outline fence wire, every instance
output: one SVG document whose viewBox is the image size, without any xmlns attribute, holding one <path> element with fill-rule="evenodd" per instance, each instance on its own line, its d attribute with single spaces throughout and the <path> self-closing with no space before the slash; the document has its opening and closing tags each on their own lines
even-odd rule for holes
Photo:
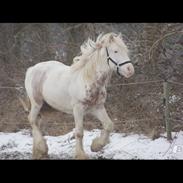
<svg viewBox="0 0 183 183">
<path fill-rule="evenodd" d="M 158 83 L 163 84 L 164 82 L 164 80 L 155 80 L 151 81 L 144 81 L 140 82 L 124 83 L 112 85 L 109 85 L 108 88 L 115 87 L 123 86 L 138 85 L 146 85 L 156 83 L 156 84 Z M 30 126 L 28 122 L 24 123 L 25 122 L 21 123 L 22 124 L 12 121 L 14 122 L 2 122 L 0 121 L 1 124 L 0 125 L 7 125 L 20 126 L 20 125 L 25 127 L 29 127 Z M 115 121 L 117 122 L 114 123 L 118 126 L 123 121 L 124 122 L 132 121 L 134 122 L 147 121 L 150 119 L 148 118 L 142 118 L 138 119 L 121 120 L 120 122 Z M 14 89 L 20 92 L 25 87 L 18 85 L 20 86 L 0 86 L 0 89 Z M 171 121 L 175 121 L 180 124 L 183 124 L 182 120 L 181 119 L 177 119 L 171 118 L 169 117 L 168 119 L 171 123 Z M 175 85 L 183 86 L 183 83 L 172 81 L 167 81 L 167 83 Z M 59 126 L 63 124 L 59 122 L 48 122 L 47 125 L 52 125 L 56 126 L 54 125 Z M 163 120 L 164 118 L 164 117 L 162 118 L 158 118 L 155 120 Z M 75 125 L 73 124 L 74 125 L 68 124 L 66 124 L 70 127 Z M 163 88 L 163 85 L 162 86 Z"/>
</svg>

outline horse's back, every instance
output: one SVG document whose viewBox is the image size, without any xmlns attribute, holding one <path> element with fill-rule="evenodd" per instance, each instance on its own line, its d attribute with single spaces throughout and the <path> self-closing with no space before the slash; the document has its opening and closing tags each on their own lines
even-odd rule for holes
<svg viewBox="0 0 183 183">
<path fill-rule="evenodd" d="M 60 67 L 58 68 L 63 68 L 70 67 L 60 62 L 56 61 L 45 61 L 47 62 L 42 62 L 38 63 L 33 66 L 29 67 L 27 71 L 30 70 L 35 70 L 40 69 L 38 70 L 43 71 L 56 68 Z"/>
<path fill-rule="evenodd" d="M 60 62 L 56 61 L 45 61 L 47 62 L 42 62 L 35 64 L 35 65 L 28 68 L 26 73 L 26 77 L 30 77 L 30 76 L 34 77 L 32 76 L 37 72 L 39 72 L 39 74 L 47 72 L 47 73 L 51 71 L 58 70 L 59 68 L 60 72 L 62 70 L 68 69 L 70 67 Z"/>
</svg>

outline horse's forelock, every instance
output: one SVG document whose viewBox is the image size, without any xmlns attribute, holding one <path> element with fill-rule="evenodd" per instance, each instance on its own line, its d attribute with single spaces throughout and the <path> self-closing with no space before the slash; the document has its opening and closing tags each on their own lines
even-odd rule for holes
<svg viewBox="0 0 183 183">
<path fill-rule="evenodd" d="M 124 51 L 128 52 L 128 49 L 123 40 L 121 33 L 117 33 L 119 34 L 112 32 L 110 33 L 104 34 L 102 33 L 99 35 L 96 41 L 96 44 L 101 44 L 105 47 L 110 45 L 113 41 L 117 43 L 117 45 L 121 47 L 121 49 L 126 50 Z"/>
<path fill-rule="evenodd" d="M 117 34 L 113 32 L 110 33 L 103 34 L 105 33 L 103 33 L 99 34 L 99 35 L 96 40 L 96 43 L 105 42 L 109 42 L 111 37 L 115 37 L 114 38 L 119 36 L 120 34 L 121 33 Z"/>
</svg>

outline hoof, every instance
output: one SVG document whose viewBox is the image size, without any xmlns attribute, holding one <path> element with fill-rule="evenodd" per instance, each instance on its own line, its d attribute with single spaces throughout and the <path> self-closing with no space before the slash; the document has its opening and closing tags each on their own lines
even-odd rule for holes
<svg viewBox="0 0 183 183">
<path fill-rule="evenodd" d="M 83 152 L 80 153 L 75 155 L 75 159 L 80 160 L 85 160 L 89 159 L 89 156 L 87 155 Z"/>
<path fill-rule="evenodd" d="M 45 151 L 38 149 L 33 149 L 33 154 L 32 158 L 35 159 L 48 159 L 49 158 L 47 149 L 43 150 Z"/>
<path fill-rule="evenodd" d="M 48 146 L 45 139 L 43 138 L 42 137 L 39 141 L 35 141 L 35 140 L 34 138 L 33 147 L 33 159 L 47 159 L 49 158 L 48 153 Z"/>
<path fill-rule="evenodd" d="M 32 158 L 35 160 L 48 159 L 49 159 L 49 158 L 48 154 L 34 153 L 33 154 Z"/>
<path fill-rule="evenodd" d="M 91 149 L 91 151 L 96 152 L 100 151 L 105 145 L 105 144 L 100 142 L 100 138 L 99 137 L 95 138 L 92 142 Z"/>
<path fill-rule="evenodd" d="M 42 148 L 37 148 L 33 147 L 33 153 L 32 158 L 35 159 L 48 159 L 49 158 L 48 153 L 48 148 L 46 144 L 44 145 L 46 146 L 42 146 L 45 148 L 40 149 Z"/>
</svg>

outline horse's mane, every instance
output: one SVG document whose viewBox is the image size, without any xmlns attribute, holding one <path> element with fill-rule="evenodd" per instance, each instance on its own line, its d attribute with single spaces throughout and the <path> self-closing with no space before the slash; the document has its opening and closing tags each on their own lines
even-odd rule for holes
<svg viewBox="0 0 183 183">
<path fill-rule="evenodd" d="M 105 47 L 109 45 L 110 43 L 110 38 L 113 37 L 113 39 L 117 45 L 121 47 L 124 51 L 128 52 L 128 50 L 126 46 L 123 41 L 120 33 L 118 34 L 112 32 L 110 33 L 105 34 L 103 33 L 99 34 L 99 35 L 95 41 L 89 38 L 80 46 L 80 51 L 81 51 L 79 56 L 74 57 L 73 62 L 73 63 L 71 66 L 73 70 L 77 70 L 83 68 L 88 68 L 86 67 L 87 63 L 90 65 L 92 70 L 95 69 L 95 65 L 100 61 L 100 55 L 99 53 L 101 46 Z"/>
<path fill-rule="evenodd" d="M 86 63 L 87 60 L 89 60 L 84 58 L 87 57 L 91 54 L 96 50 L 96 46 L 95 46 L 96 44 L 92 39 L 88 38 L 89 39 L 85 41 L 80 47 L 80 55 L 75 57 L 74 56 L 73 62 L 74 64 L 78 62 L 78 61 Z"/>
</svg>

